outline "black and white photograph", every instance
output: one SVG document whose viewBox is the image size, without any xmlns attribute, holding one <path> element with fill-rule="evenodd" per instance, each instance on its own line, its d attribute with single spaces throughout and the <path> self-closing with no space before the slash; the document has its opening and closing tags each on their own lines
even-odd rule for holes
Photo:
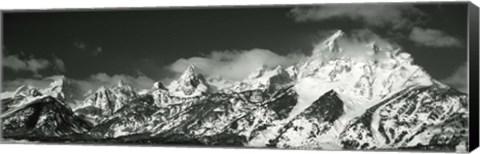
<svg viewBox="0 0 480 154">
<path fill-rule="evenodd" d="M 469 152 L 473 147 L 470 139 L 469 56 L 469 9 L 471 4 L 467 2 L 430 2 L 426 3 L 367 3 L 190 7 L 160 7 L 129 9 L 86 9 L 2 11 L 2 55 L 1 106 L 0 117 L 2 142 L 31 144 L 42 143 L 52 144 L 186 146 L 320 150 L 426 151 L 431 152 Z"/>
</svg>

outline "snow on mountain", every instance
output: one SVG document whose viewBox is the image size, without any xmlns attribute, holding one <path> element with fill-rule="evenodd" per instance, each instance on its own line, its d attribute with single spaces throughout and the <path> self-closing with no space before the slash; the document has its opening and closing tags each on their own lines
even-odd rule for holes
<svg viewBox="0 0 480 154">
<path fill-rule="evenodd" d="M 28 137 L 27 138 L 35 140 L 50 140 L 54 137 L 63 137 L 85 133 L 92 127 L 90 123 L 74 115 L 70 108 L 56 98 L 49 96 L 42 96 L 35 99 L 26 104 L 2 113 L 1 120 L 2 118 L 2 137 L 15 139 Z"/>
<path fill-rule="evenodd" d="M 117 85 L 110 88 L 115 97 L 115 99 L 114 99 L 116 104 L 123 104 L 127 103 L 131 100 L 137 97 L 138 94 L 136 92 L 134 88 L 133 88 L 122 80 L 120 80 L 117 84 Z M 115 107 L 114 111 L 119 109 Z"/>
<path fill-rule="evenodd" d="M 339 137 L 342 144 L 346 149 L 382 149 L 405 148 L 416 148 L 429 150 L 456 149 L 463 145 L 462 149 L 468 149 L 464 146 L 468 144 L 468 103 L 466 95 L 452 89 L 436 85 L 420 87 L 404 90 L 370 108 L 362 115 L 356 118 L 349 123 Z"/>
<path fill-rule="evenodd" d="M 389 47 L 382 48 L 375 45 L 375 42 L 371 43 L 365 43 L 365 47 L 370 54 L 363 55 L 359 57 L 350 57 L 347 55 L 342 55 L 343 47 L 338 45 L 337 40 L 342 39 L 347 39 L 345 35 L 342 31 L 338 31 L 323 42 L 316 46 L 311 57 L 299 65 L 297 76 L 297 83 L 295 87 L 300 96 L 299 101 L 298 108 L 303 109 L 309 106 L 317 98 L 321 96 L 326 92 L 332 89 L 349 100 L 345 104 L 353 109 L 359 109 L 359 111 L 352 111 L 356 113 L 362 113 L 364 109 L 368 108 L 385 97 L 397 91 L 413 85 L 427 86 L 432 84 L 432 80 L 428 74 L 420 67 L 414 64 L 411 56 L 407 53 L 401 52 L 397 49 L 392 49 Z M 382 59 L 375 58 L 382 54 Z"/>
<path fill-rule="evenodd" d="M 152 130 L 153 127 L 161 124 L 165 120 L 159 113 L 164 110 L 153 105 L 153 97 L 149 95 L 141 95 L 136 99 L 125 105 L 114 113 L 103 120 L 104 121 L 93 128 L 90 132 L 91 135 L 98 137 L 117 137 L 121 136 L 147 132 Z"/>
<path fill-rule="evenodd" d="M 64 76 L 53 76 L 48 78 L 49 80 L 53 80 L 49 87 L 42 89 L 41 90 L 42 93 L 56 98 L 62 101 L 74 109 L 78 107 L 85 98 L 83 94 L 84 94 L 84 91 L 80 88 L 78 83 L 76 81 L 69 79 Z"/>
<path fill-rule="evenodd" d="M 137 95 L 133 88 L 125 83 L 124 81 L 120 80 L 117 84 L 109 88 L 102 86 L 93 94 L 89 96 L 86 100 L 83 105 L 86 106 L 93 106 L 105 111 L 105 114 L 109 114 L 114 112 L 120 108 L 126 103 L 131 100 L 135 98 Z"/>
<path fill-rule="evenodd" d="M 206 95 L 198 95 L 194 94 L 186 96 L 178 93 L 172 93 L 168 90 L 171 90 L 167 88 L 160 82 L 156 82 L 153 87 L 151 92 L 150 93 L 153 97 L 154 104 L 158 107 L 163 108 L 170 106 L 176 106 L 180 105 L 181 106 L 186 104 L 190 104 L 199 100 L 206 97 Z M 206 93 L 201 93 L 204 94 Z"/>
<path fill-rule="evenodd" d="M 109 88 L 102 86 L 96 90 L 96 92 L 87 97 L 81 106 L 74 111 L 81 115 L 95 123 L 97 123 L 102 120 L 105 116 L 109 116 L 137 97 L 138 95 L 133 88 L 126 83 L 121 79 L 117 84 Z"/>
<path fill-rule="evenodd" d="M 274 90 L 278 89 L 284 86 L 288 85 L 293 82 L 292 78 L 290 78 L 290 74 L 281 66 L 278 66 L 273 69 L 269 69 L 264 66 L 262 66 L 258 68 L 253 72 L 244 80 L 239 82 L 236 82 L 231 86 L 226 89 L 233 91 L 238 92 L 257 89 Z"/>
<path fill-rule="evenodd" d="M 98 138 L 115 138 L 118 142 L 135 143 L 190 143 L 212 145 L 237 145 L 255 147 L 303 148 L 328 149 L 383 149 L 416 148 L 420 149 L 441 148 L 448 150 L 467 146 L 468 124 L 467 96 L 433 79 L 420 66 L 415 65 L 410 54 L 393 48 L 388 44 L 371 41 L 356 42 L 355 46 L 347 44 L 350 36 L 341 31 L 337 31 L 315 47 L 311 56 L 294 65 L 284 68 L 280 66 L 274 68 L 260 67 L 242 81 L 233 82 L 217 77 L 205 77 L 201 74 L 197 74 L 193 65 L 189 66 L 181 76 L 167 87 L 157 81 L 151 88 L 138 91 L 122 81 L 110 87 L 103 86 L 95 91 L 90 91 L 80 107 L 75 110 L 75 116 L 92 122 L 95 126 L 88 134 Z M 50 96 L 55 99 L 68 101 L 77 99 L 75 87 L 67 79 L 61 78 L 52 83 L 50 87 L 39 91 L 32 87 L 22 86 L 2 100 L 2 105 L 7 107 L 9 115 L 40 99 Z M 69 115 L 70 111 L 62 111 Z M 3 113 L 2 118 L 8 115 Z M 23 115 L 16 118 L 20 120 Z"/>
<path fill-rule="evenodd" d="M 195 72 L 195 67 L 194 65 L 190 65 L 184 72 L 180 77 L 180 78 L 174 81 L 172 81 L 168 87 L 169 91 L 172 95 L 183 97 L 194 96 L 198 96 L 209 92 L 210 88 L 204 76 Z"/>
<path fill-rule="evenodd" d="M 343 103 L 338 97 L 336 93 L 332 90 L 313 102 L 311 106 L 310 106 L 303 112 L 297 116 L 280 130 L 281 134 L 273 142 L 277 147 L 286 148 L 293 148 L 316 149 L 318 148 L 323 149 L 334 149 L 340 147 L 335 143 L 336 141 L 332 131 L 337 131 L 335 123 L 340 116 L 344 114 Z"/>
<path fill-rule="evenodd" d="M 3 98 L 2 99 L 2 113 L 5 111 L 23 106 L 39 98 L 44 97 L 44 96 L 39 90 L 34 87 L 27 85 L 23 85 L 19 87 L 18 87 L 15 91 L 10 93 L 10 96 Z"/>
</svg>

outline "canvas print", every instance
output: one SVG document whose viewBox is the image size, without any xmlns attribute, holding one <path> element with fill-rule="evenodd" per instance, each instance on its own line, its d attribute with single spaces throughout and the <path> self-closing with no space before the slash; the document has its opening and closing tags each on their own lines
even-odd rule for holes
<svg viewBox="0 0 480 154">
<path fill-rule="evenodd" d="M 8 11 L 2 13 L 2 38 L 1 133 L 2 142 L 29 143 L 41 143 L 137 145 L 159 145 L 303 149 L 330 150 L 385 150 L 468 151 L 470 145 L 469 114 L 468 2 L 450 3 L 389 3 L 321 4 L 286 6 L 198 7 L 84 10 Z"/>
</svg>

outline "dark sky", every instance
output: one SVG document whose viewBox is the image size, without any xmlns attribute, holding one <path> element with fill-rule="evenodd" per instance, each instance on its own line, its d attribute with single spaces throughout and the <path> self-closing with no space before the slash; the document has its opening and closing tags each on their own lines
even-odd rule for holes
<svg viewBox="0 0 480 154">
<path fill-rule="evenodd" d="M 294 6 L 287 7 L 235 8 L 156 9 L 124 10 L 26 12 L 28 13 L 14 12 L 3 13 L 3 56 L 12 55 L 17 55 L 21 58 L 27 58 L 33 56 L 40 59 L 49 59 L 55 57 L 64 61 L 67 72 L 62 73 L 69 77 L 78 79 L 85 78 L 95 73 L 104 72 L 111 75 L 116 74 L 125 74 L 134 75 L 141 72 L 154 79 L 158 79 L 170 75 L 163 67 L 180 58 L 187 58 L 207 54 L 212 51 L 235 50 L 248 50 L 254 48 L 268 49 L 282 56 L 296 50 L 309 55 L 314 42 L 319 32 L 326 30 L 341 29 L 347 32 L 354 29 L 369 28 L 381 36 L 390 36 L 390 28 L 380 27 L 370 27 L 357 21 L 345 18 L 334 18 L 320 21 L 304 22 L 296 22 L 287 14 Z M 416 63 L 425 68 L 434 78 L 441 79 L 448 77 L 461 65 L 467 60 L 466 42 L 467 26 L 467 15 L 466 4 L 449 3 L 445 4 L 417 4 L 413 6 L 424 13 L 421 26 L 440 30 L 460 40 L 463 45 L 455 47 L 441 47 L 421 46 L 408 39 L 409 30 L 399 31 L 405 35 L 396 40 L 403 48 L 407 52 L 411 53 Z M 13 80 L 17 78 L 32 78 L 33 74 L 27 71 L 16 71 L 9 69 L 3 69 L 4 80 Z M 54 70 L 45 69 L 39 72 L 43 77 L 59 73 Z"/>
</svg>

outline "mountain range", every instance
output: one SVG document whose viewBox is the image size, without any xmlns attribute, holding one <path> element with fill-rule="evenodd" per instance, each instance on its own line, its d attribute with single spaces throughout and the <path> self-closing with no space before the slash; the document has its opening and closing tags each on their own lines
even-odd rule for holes
<svg viewBox="0 0 480 154">
<path fill-rule="evenodd" d="M 154 144 L 210 145 L 307 149 L 409 150 L 464 151 L 468 150 L 468 95 L 449 87 L 434 79 L 423 69 L 414 63 L 410 54 L 390 47 L 377 45 L 375 41 L 364 43 L 366 56 L 352 56 L 344 53 L 346 48 L 338 41 L 348 36 L 343 31 L 337 31 L 314 48 L 312 55 L 294 65 L 273 67 L 261 66 L 242 81 L 231 81 L 217 77 L 205 76 L 197 72 L 194 65 L 189 66 L 182 75 L 167 86 L 158 81 L 149 89 L 135 89 L 122 80 L 115 85 L 103 86 L 86 94 L 81 93 L 76 82 L 63 76 L 55 78 L 48 88 L 38 88 L 28 85 L 21 86 L 15 91 L 3 94 L 1 107 L 2 137 L 6 140 L 22 140 L 48 142 Z"/>
</svg>

